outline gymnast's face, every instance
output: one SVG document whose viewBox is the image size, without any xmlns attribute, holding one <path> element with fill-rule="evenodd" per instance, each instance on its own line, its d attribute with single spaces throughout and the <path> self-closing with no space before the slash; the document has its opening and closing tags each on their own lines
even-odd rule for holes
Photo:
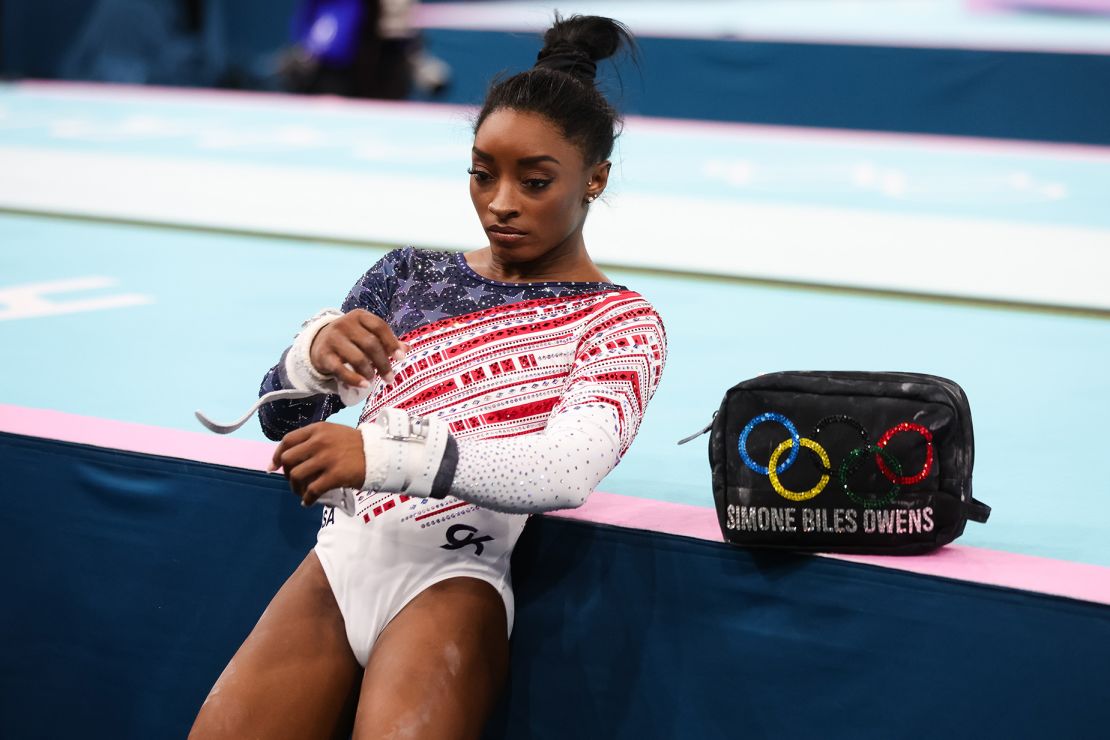
<svg viewBox="0 0 1110 740">
<path fill-rule="evenodd" d="M 540 114 L 500 108 L 487 116 L 476 133 L 472 153 L 470 192 L 475 208 L 489 239 L 490 248 L 500 259 L 510 262 L 533 262 L 553 252 L 564 253 L 583 247 L 582 228 L 587 212 L 586 197 L 600 194 L 607 181 L 609 163 L 586 163 L 581 149 L 564 137 L 557 126 Z"/>
</svg>

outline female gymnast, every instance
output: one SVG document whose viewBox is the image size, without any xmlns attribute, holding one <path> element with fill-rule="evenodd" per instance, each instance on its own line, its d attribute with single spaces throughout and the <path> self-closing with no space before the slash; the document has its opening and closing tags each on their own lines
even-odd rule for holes
<svg viewBox="0 0 1110 740">
<path fill-rule="evenodd" d="M 606 188 L 618 116 L 594 85 L 596 63 L 633 42 L 623 25 L 603 17 L 556 18 L 533 68 L 494 84 L 476 120 L 469 191 L 489 244 L 467 254 L 404 249 L 388 253 L 357 282 L 339 311 L 325 310 L 305 323 L 293 344 L 265 377 L 261 390 L 300 389 L 316 395 L 265 405 L 261 418 L 266 435 L 280 441 L 273 458 L 305 506 L 337 488 L 358 489 L 352 513 L 326 506 L 316 546 L 280 589 L 205 700 L 190 735 L 194 738 L 390 738 L 478 738 L 506 677 L 513 610 L 509 557 L 529 514 L 579 506 L 628 449 L 663 370 L 667 344 L 660 317 L 641 295 L 609 281 L 586 252 L 582 231 L 591 204 Z M 324 422 L 354 387 L 370 391 L 357 428 Z"/>
</svg>

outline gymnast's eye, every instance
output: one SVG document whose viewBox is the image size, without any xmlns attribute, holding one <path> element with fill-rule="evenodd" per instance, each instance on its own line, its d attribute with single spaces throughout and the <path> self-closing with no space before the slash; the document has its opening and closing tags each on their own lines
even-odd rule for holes
<svg viewBox="0 0 1110 740">
<path fill-rule="evenodd" d="M 489 182 L 494 178 L 487 172 L 472 167 L 467 170 L 467 172 L 477 183 L 482 184 Z"/>
<path fill-rule="evenodd" d="M 526 188 L 537 190 L 541 190 L 547 187 L 554 180 L 550 179 L 530 178 L 522 181 Z"/>
</svg>

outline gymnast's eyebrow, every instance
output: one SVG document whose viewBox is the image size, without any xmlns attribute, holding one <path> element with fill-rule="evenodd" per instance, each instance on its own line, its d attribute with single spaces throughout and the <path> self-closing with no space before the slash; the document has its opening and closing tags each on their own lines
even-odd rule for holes
<svg viewBox="0 0 1110 740">
<path fill-rule="evenodd" d="M 559 160 L 552 156 L 548 155 L 537 155 L 535 156 L 523 157 L 518 159 L 517 163 L 521 165 L 529 165 L 541 162 L 552 162 L 556 164 L 562 164 Z M 472 147 L 472 153 L 481 160 L 492 161 L 495 157 L 475 147 Z"/>
<path fill-rule="evenodd" d="M 562 164 L 555 157 L 548 155 L 536 155 L 538 156 L 524 157 L 517 159 L 518 164 L 527 165 L 536 164 L 542 162 L 552 162 L 556 164 Z"/>
</svg>

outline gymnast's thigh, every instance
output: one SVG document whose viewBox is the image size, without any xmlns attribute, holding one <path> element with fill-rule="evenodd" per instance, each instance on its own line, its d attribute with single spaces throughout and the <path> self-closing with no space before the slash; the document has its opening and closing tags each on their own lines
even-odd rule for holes
<svg viewBox="0 0 1110 740">
<path fill-rule="evenodd" d="M 447 740 L 479 738 L 502 690 L 508 668 L 509 649 L 506 607 L 503 597 L 489 582 L 472 577 L 452 577 L 428 587 L 410 602 L 388 623 L 375 642 L 365 669 L 353 736 L 354 740 L 406 737 Z"/>
<path fill-rule="evenodd" d="M 310 553 L 277 593 L 210 692 L 200 710 L 189 737 L 196 740 L 256 737 L 275 738 L 348 737 L 358 696 L 361 670 L 350 648 L 340 612 L 315 552 Z"/>
</svg>

